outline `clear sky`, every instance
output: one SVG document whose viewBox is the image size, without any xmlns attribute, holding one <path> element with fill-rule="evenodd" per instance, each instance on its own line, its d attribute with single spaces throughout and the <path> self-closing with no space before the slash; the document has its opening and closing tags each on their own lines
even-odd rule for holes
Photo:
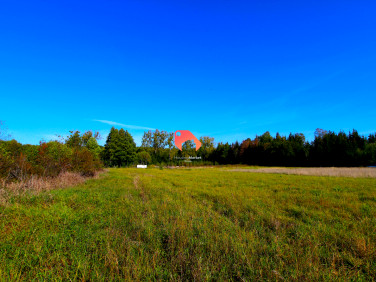
<svg viewBox="0 0 376 282">
<path fill-rule="evenodd" d="M 98 130 L 106 137 L 112 124 L 129 130 L 139 145 L 143 131 L 149 128 L 171 131 L 188 129 L 197 136 L 212 136 L 217 141 L 239 141 L 266 132 L 286 134 L 302 131 L 311 140 L 316 127 L 335 131 L 356 129 L 364 135 L 376 131 L 376 1 L 229 1 L 150 1 L 146 0 L 34 1 L 0 0 L 0 120 L 4 120 L 13 137 L 23 143 L 37 144 L 41 139 L 50 140 L 56 134 L 67 134 L 69 130 Z"/>
</svg>

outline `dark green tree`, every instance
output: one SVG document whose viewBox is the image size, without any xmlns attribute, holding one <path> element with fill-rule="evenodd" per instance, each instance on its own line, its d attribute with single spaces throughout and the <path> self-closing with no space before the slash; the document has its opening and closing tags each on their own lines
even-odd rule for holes
<svg viewBox="0 0 376 282">
<path fill-rule="evenodd" d="M 104 147 L 103 153 L 103 159 L 106 166 L 114 166 L 118 165 L 118 161 L 116 158 L 116 154 L 119 141 L 119 130 L 114 127 L 112 127 L 108 136 L 107 137 L 106 143 Z"/>
<path fill-rule="evenodd" d="M 118 130 L 113 127 L 110 132 L 107 138 L 103 153 L 103 157 L 104 161 L 107 166 L 117 166 L 119 167 L 131 165 L 136 159 L 136 145 L 132 137 L 129 132 L 122 129 Z"/>
<path fill-rule="evenodd" d="M 130 165 L 134 162 L 136 161 L 136 145 L 133 138 L 129 132 L 124 130 L 125 129 L 120 129 L 119 132 L 119 146 L 120 150 L 118 154 L 120 161 L 120 166 L 126 166 Z"/>
</svg>

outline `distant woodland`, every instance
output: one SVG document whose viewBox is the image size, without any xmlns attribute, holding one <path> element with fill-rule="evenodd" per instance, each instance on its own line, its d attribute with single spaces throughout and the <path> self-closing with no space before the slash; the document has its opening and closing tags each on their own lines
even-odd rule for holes
<svg viewBox="0 0 376 282">
<path fill-rule="evenodd" d="M 303 133 L 288 134 L 290 136 L 282 136 L 278 133 L 274 136 L 267 132 L 253 139 L 247 138 L 241 142 L 229 143 L 215 143 L 213 138 L 207 136 L 200 138 L 202 146 L 196 153 L 195 146 L 192 140 L 184 143 L 182 152 L 173 145 L 173 133 L 169 133 L 161 131 L 145 132 L 141 147 L 137 148 L 138 161 L 145 161 L 156 164 L 160 163 L 167 164 L 180 162 L 182 156 L 197 156 L 202 158 L 200 160 L 191 160 L 197 164 L 242 164 L 268 166 L 370 166 L 376 164 L 376 134 L 370 134 L 368 137 L 359 135 L 356 129 L 349 133 L 341 132 L 337 133 L 316 128 L 314 140 L 308 143 Z"/>
<path fill-rule="evenodd" d="M 95 172 L 105 167 L 122 167 L 133 166 L 137 164 L 152 164 L 161 166 L 176 165 L 186 166 L 207 165 L 241 164 L 267 166 L 369 166 L 376 165 L 376 133 L 365 136 L 360 135 L 356 130 L 348 133 L 342 132 L 337 133 L 320 129 L 315 130 L 315 136 L 313 142 L 307 142 L 305 136 L 301 133 L 292 133 L 287 136 L 282 136 L 278 133 L 274 136 L 267 132 L 252 139 L 248 138 L 239 143 L 215 143 L 214 138 L 207 136 L 200 137 L 201 147 L 197 152 L 192 139 L 185 142 L 181 152 L 174 144 L 174 133 L 156 130 L 144 132 L 141 146 L 137 147 L 131 134 L 123 129 L 117 129 L 113 127 L 108 135 L 104 146 L 98 145 L 99 133 L 90 131 L 85 132 L 71 131 L 67 137 L 60 137 L 60 141 L 41 141 L 39 145 L 24 145 L 11 138 L 3 124 L 0 124 L 0 178 L 8 181 L 21 180 L 31 175 L 37 175 L 43 177 L 51 177 L 59 175 L 62 171 L 71 171 L 86 176 L 94 175 Z"/>
</svg>

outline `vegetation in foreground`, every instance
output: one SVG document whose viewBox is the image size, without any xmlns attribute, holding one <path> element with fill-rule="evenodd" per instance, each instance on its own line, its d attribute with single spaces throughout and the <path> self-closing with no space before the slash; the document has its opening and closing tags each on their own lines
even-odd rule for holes
<svg viewBox="0 0 376 282">
<path fill-rule="evenodd" d="M 353 279 L 372 280 L 376 279 L 376 179 L 324 177 L 236 172 L 210 168 L 204 169 L 145 169 L 111 169 L 107 174 L 78 186 L 26 196 L 15 196 L 0 206 L 0 277 L 6 280 L 56 279 L 83 280 L 155 279 L 172 280 L 243 280 L 264 279 L 281 280 Z"/>
<path fill-rule="evenodd" d="M 47 142 L 42 142 L 38 145 L 22 145 L 15 140 L 7 141 L 0 140 L 0 189 L 4 187 L 16 190 L 30 189 L 37 190 L 45 190 L 51 188 L 52 186 L 59 187 L 68 180 L 70 184 L 78 184 L 86 177 L 93 177 L 102 169 L 103 165 L 100 159 L 100 155 L 101 149 L 97 142 L 98 134 L 88 131 L 82 134 L 72 131 L 70 135 L 63 142 L 53 141 Z"/>
</svg>

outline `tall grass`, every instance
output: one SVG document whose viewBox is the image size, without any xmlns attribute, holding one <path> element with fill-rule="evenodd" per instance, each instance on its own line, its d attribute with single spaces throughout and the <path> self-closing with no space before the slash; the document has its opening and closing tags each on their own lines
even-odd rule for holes
<svg viewBox="0 0 376 282">
<path fill-rule="evenodd" d="M 73 172 L 61 172 L 58 176 L 54 177 L 44 177 L 33 175 L 21 181 L 14 182 L 10 182 L 0 178 L 0 203 L 5 204 L 9 202 L 9 200 L 16 196 L 28 194 L 35 194 L 39 193 L 43 191 L 47 191 L 60 188 L 69 187 L 81 184 L 90 179 L 94 178 L 94 179 L 98 178 L 102 172 L 96 171 L 92 177 L 84 177 L 81 173 Z"/>
<path fill-rule="evenodd" d="M 19 280 L 28 281 L 32 279 L 63 280 L 240 280 L 333 280 L 337 279 L 372 280 L 376 279 L 376 179 L 326 177 L 252 173 L 209 169 L 145 169 L 111 169 L 107 175 L 72 188 L 42 192 L 37 195 L 15 196 L 7 207 L 0 205 L 0 277 L 6 280 Z"/>
</svg>

